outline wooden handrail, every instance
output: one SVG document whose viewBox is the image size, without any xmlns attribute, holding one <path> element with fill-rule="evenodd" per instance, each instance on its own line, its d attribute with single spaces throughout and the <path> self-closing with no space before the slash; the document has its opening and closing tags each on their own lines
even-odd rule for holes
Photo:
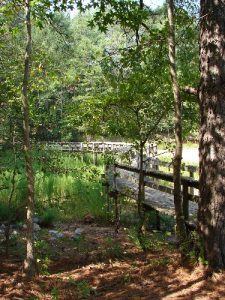
<svg viewBox="0 0 225 300">
<path fill-rule="evenodd" d="M 150 177 L 158 179 L 169 182 L 173 182 L 173 174 L 169 173 L 164 173 L 160 171 L 152 169 L 147 171 L 143 169 L 144 175 L 144 186 L 147 187 L 161 191 L 169 194 L 173 194 L 173 188 L 171 187 L 164 186 L 160 183 L 156 181 L 149 180 L 148 177 Z M 199 197 L 190 193 L 190 189 L 188 188 L 194 188 L 199 189 L 199 182 L 192 178 L 183 176 L 181 177 L 182 191 L 182 200 L 183 212 L 185 221 L 189 221 L 189 201 L 198 202 Z M 113 188 L 115 189 L 116 184 L 115 184 L 117 176 L 118 178 L 119 176 L 119 170 L 116 169 L 119 169 L 138 174 L 140 171 L 140 169 L 136 167 L 126 165 L 117 163 L 116 163 L 112 165 L 113 181 Z"/>
<path fill-rule="evenodd" d="M 163 161 L 159 159 L 154 157 L 151 157 L 146 159 L 145 164 L 148 163 L 155 166 L 161 166 L 171 168 L 173 168 L 173 166 L 172 162 L 169 162 Z M 198 166 L 188 165 L 182 165 L 181 167 L 182 171 L 184 171 L 193 172 L 193 173 L 198 171 L 199 170 Z"/>
<path fill-rule="evenodd" d="M 154 177 L 154 178 L 164 180 L 169 182 L 173 182 L 173 174 L 169 173 L 165 173 L 157 170 L 149 170 L 147 171 L 143 171 L 145 175 L 145 176 Z M 188 187 L 199 189 L 199 181 L 189 177 L 182 176 L 181 179 L 181 183 L 184 184 L 188 185 Z M 141 172 L 140 171 L 138 168 L 130 166 L 120 164 L 116 163 L 115 166 L 120 169 L 137 173 Z"/>
</svg>

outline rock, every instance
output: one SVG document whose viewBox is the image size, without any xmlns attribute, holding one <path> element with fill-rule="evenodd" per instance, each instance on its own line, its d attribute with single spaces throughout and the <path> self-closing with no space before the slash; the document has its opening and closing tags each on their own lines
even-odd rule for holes
<svg viewBox="0 0 225 300">
<path fill-rule="evenodd" d="M 48 232 L 52 235 L 57 234 L 59 232 L 55 230 L 49 230 Z"/>
<path fill-rule="evenodd" d="M 80 234 L 84 233 L 84 229 L 80 228 L 76 228 L 75 232 L 74 233 L 78 235 L 82 235 Z"/>
<path fill-rule="evenodd" d="M 80 238 L 80 236 L 84 233 L 84 229 L 80 228 L 76 228 L 75 232 L 74 233 L 73 238 L 76 239 Z"/>
<path fill-rule="evenodd" d="M 12 235 L 18 235 L 20 233 L 16 230 L 13 230 L 12 233 Z"/>
<path fill-rule="evenodd" d="M 55 236 L 58 238 L 63 238 L 64 236 L 64 234 L 60 232 Z"/>
<path fill-rule="evenodd" d="M 26 230 L 27 229 L 27 225 L 25 223 L 24 225 L 23 223 L 22 228 Z"/>
<path fill-rule="evenodd" d="M 177 246 L 179 245 L 179 242 L 175 235 L 173 235 L 166 238 L 166 239 L 168 243 L 172 245 Z"/>
<path fill-rule="evenodd" d="M 0 227 L 0 234 L 3 235 L 5 234 L 5 231 L 6 227 L 3 223 Z"/>
<path fill-rule="evenodd" d="M 41 230 L 40 226 L 38 224 L 34 223 L 33 225 L 33 229 L 34 231 L 38 231 Z"/>
<path fill-rule="evenodd" d="M 1 230 L 5 230 L 6 226 L 3 224 L 1 224 L 0 229 Z"/>
<path fill-rule="evenodd" d="M 63 238 L 64 237 L 64 233 L 60 232 L 56 230 L 49 230 L 49 234 L 55 239 L 59 238 Z"/>
</svg>

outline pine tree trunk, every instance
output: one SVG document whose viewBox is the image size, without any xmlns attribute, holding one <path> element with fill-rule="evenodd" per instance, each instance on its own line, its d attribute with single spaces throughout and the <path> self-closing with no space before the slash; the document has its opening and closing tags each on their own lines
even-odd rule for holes
<svg viewBox="0 0 225 300">
<path fill-rule="evenodd" d="M 177 79 L 176 60 L 175 32 L 174 17 L 174 0 L 168 0 L 168 10 L 169 32 L 169 36 L 168 40 L 169 48 L 169 57 L 172 86 L 174 96 L 175 116 L 175 136 L 176 146 L 175 153 L 173 170 L 174 184 L 174 201 L 176 218 L 177 232 L 178 237 L 181 241 L 186 237 L 186 232 L 183 214 L 182 204 L 181 185 L 181 171 L 182 149 L 182 131 L 181 108 L 181 102 L 180 91 Z"/>
<path fill-rule="evenodd" d="M 225 267 L 225 0 L 201 0 L 200 45 L 200 63 L 201 77 L 199 93 L 201 116 L 200 153 L 200 198 L 198 219 L 200 232 L 203 239 L 205 252 L 210 267 L 214 269 L 220 269 Z"/>
<path fill-rule="evenodd" d="M 34 177 L 32 163 L 32 157 L 30 141 L 29 110 L 29 100 L 28 95 L 30 74 L 31 58 L 32 47 L 31 22 L 30 4 L 30 0 L 24 0 L 25 10 L 26 23 L 27 41 L 24 63 L 24 74 L 22 92 L 23 119 L 24 143 L 24 151 L 26 166 L 27 188 L 27 247 L 27 251 L 26 258 L 24 262 L 24 269 L 26 276 L 30 278 L 34 276 L 36 272 L 35 263 L 34 250 L 33 227 L 34 200 Z"/>
</svg>

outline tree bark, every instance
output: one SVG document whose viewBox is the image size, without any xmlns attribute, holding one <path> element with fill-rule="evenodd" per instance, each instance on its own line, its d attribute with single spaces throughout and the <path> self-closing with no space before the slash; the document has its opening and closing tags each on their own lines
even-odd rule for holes
<svg viewBox="0 0 225 300">
<path fill-rule="evenodd" d="M 199 96 L 201 116 L 200 151 L 200 198 L 198 218 L 199 224 L 199 228 L 204 244 L 205 253 L 210 267 L 214 269 L 220 269 L 225 268 L 225 0 L 201 0 L 200 45 L 200 64 L 201 78 L 199 92 Z"/>
<path fill-rule="evenodd" d="M 168 0 L 168 11 L 169 33 L 168 41 L 169 51 L 169 56 L 170 70 L 172 85 L 173 92 L 174 96 L 175 118 L 175 138 L 176 144 L 174 162 L 173 172 L 174 180 L 174 201 L 176 218 L 177 230 L 178 239 L 183 240 L 186 236 L 186 232 L 183 214 L 182 204 L 181 185 L 181 171 L 182 149 L 182 131 L 181 108 L 181 102 L 180 91 L 177 79 L 176 60 L 175 26 L 174 23 L 174 0 Z"/>
<path fill-rule="evenodd" d="M 10 232 L 10 228 L 13 216 L 12 215 L 11 209 L 12 207 L 12 202 L 16 186 L 16 179 L 17 165 L 16 167 L 17 159 L 16 147 L 15 136 L 15 124 L 11 125 L 10 126 L 10 130 L 12 138 L 13 159 L 13 165 L 14 165 L 12 177 L 11 182 L 11 189 L 8 200 L 8 214 L 6 226 L 5 231 L 5 254 L 8 259 L 9 256 L 9 250 Z"/>
<path fill-rule="evenodd" d="M 24 261 L 24 269 L 26 276 L 30 278 L 34 276 L 36 272 L 36 268 L 34 252 L 33 224 L 34 202 L 34 178 L 32 162 L 32 157 L 30 141 L 30 129 L 29 122 L 30 118 L 29 113 L 29 91 L 30 70 L 31 64 L 32 42 L 31 21 L 30 0 L 24 0 L 25 11 L 26 25 L 27 42 L 26 46 L 24 62 L 24 74 L 22 90 L 22 97 L 23 119 L 24 145 L 24 151 L 26 166 L 27 188 L 27 237 L 26 235 L 27 243 L 27 249 L 26 258 Z"/>
<path fill-rule="evenodd" d="M 144 172 L 144 164 L 143 160 L 144 156 L 144 147 L 145 143 L 141 142 L 140 141 L 139 150 L 140 154 L 139 169 L 139 174 L 138 193 L 138 208 L 139 222 L 137 230 L 137 233 L 140 244 L 143 250 L 146 251 L 146 248 L 144 240 L 144 235 L 145 215 L 144 203 L 145 197 L 145 191 Z"/>
</svg>

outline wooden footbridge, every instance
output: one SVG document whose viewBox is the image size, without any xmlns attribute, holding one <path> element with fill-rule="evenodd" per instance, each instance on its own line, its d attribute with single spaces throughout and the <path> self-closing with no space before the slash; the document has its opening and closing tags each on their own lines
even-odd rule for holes
<svg viewBox="0 0 225 300">
<path fill-rule="evenodd" d="M 175 212 L 173 194 L 173 189 L 172 185 L 173 181 L 173 173 L 167 173 L 154 169 L 152 163 L 151 167 L 144 171 L 144 189 L 145 189 L 143 205 L 148 209 L 175 217 Z M 110 165 L 106 170 L 105 179 L 106 190 L 109 195 L 120 195 L 129 197 L 136 200 L 138 199 L 138 190 L 139 168 L 120 164 Z M 187 223 L 196 219 L 198 207 L 198 196 L 199 182 L 193 178 L 184 176 L 183 175 L 181 180 L 182 186 L 182 190 L 183 208 L 185 220 Z M 196 171 L 196 167 L 192 167 L 191 172 Z M 160 163 L 156 166 L 159 167 Z M 168 167 L 172 168 L 171 165 Z"/>
<path fill-rule="evenodd" d="M 157 153 L 157 145 L 150 143 L 146 145 L 145 154 L 146 157 L 144 165 L 144 183 L 145 195 L 143 204 L 147 209 L 151 209 L 167 215 L 174 216 L 175 214 L 173 191 L 173 175 L 171 172 L 173 168 L 171 163 L 161 161 L 154 157 Z M 134 164 L 136 166 L 130 166 L 117 163 L 108 167 L 106 171 L 104 184 L 107 190 L 107 194 L 111 195 L 114 194 L 126 196 L 131 198 L 137 200 L 138 196 L 138 185 L 139 177 L 138 158 Z M 49 149 L 66 152 L 93 153 L 93 159 L 95 163 L 97 160 L 97 154 L 112 153 L 125 153 L 134 149 L 133 145 L 129 143 L 117 142 L 96 142 L 43 142 L 42 144 Z M 194 179 L 194 175 L 198 170 L 198 168 L 193 166 L 183 166 L 182 170 L 189 174 L 186 176 L 182 176 L 182 202 L 185 220 L 187 221 L 196 219 L 198 207 L 198 194 L 199 184 L 198 180 Z M 162 166 L 163 172 L 159 170 Z M 165 171 L 167 169 L 167 174 Z"/>
<path fill-rule="evenodd" d="M 47 148 L 52 150 L 56 150 L 66 152 L 72 152 L 93 153 L 103 153 L 112 152 L 116 153 L 123 152 L 127 152 L 133 149 L 134 149 L 134 145 L 130 143 L 118 142 L 107 142 L 95 141 L 92 141 L 88 142 L 42 142 L 41 144 L 45 146 Z M 150 155 L 155 155 L 157 152 L 157 145 L 153 143 L 147 143 L 145 149 L 147 158 L 148 157 L 152 156 Z"/>
</svg>

